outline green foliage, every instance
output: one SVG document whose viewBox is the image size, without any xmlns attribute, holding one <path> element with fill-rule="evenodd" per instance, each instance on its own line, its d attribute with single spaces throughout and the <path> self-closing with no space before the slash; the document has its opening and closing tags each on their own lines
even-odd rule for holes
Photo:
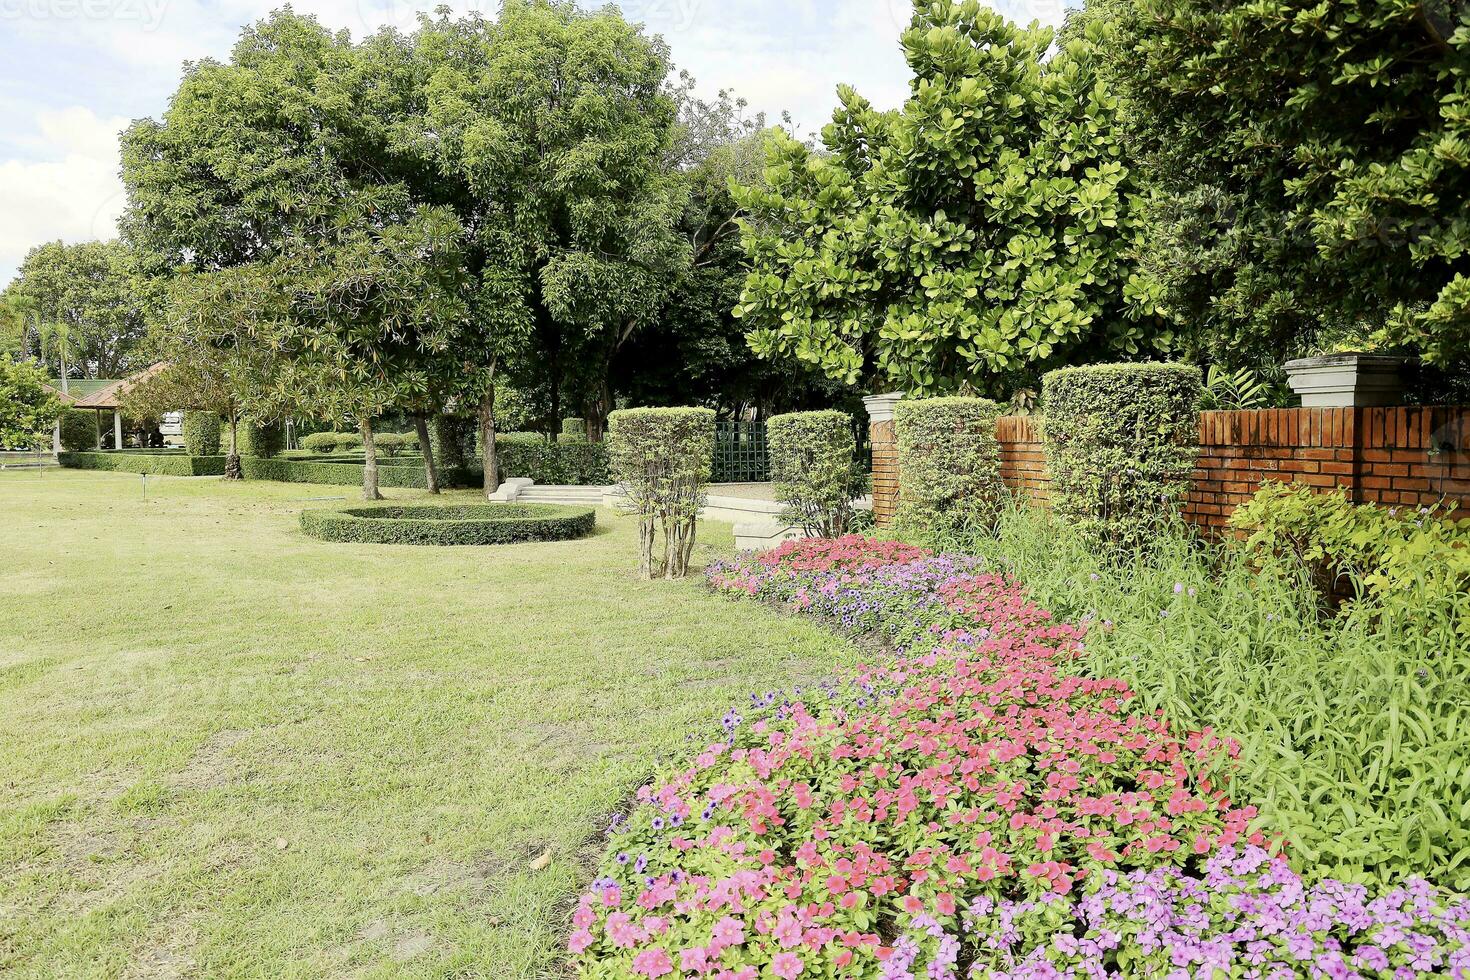
<svg viewBox="0 0 1470 980">
<path fill-rule="evenodd" d="M 1406 346 L 1438 365 L 1463 364 L 1470 353 L 1470 118 L 1470 25 L 1462 5 L 1372 0 L 1356 3 L 1295 4 L 1279 0 L 1100 0 L 1088 4 L 1084 21 L 1105 21 L 1112 31 L 1107 74 L 1126 97 L 1135 158 L 1146 162 L 1153 187 L 1149 263 L 1164 289 L 1162 301 L 1181 322 L 1195 328 L 1215 359 L 1240 365 L 1316 351 L 1334 335 Z"/>
<path fill-rule="evenodd" d="M 764 187 L 741 187 L 738 196 L 747 213 L 743 239 L 751 267 L 737 312 L 750 327 L 750 343 L 763 356 L 807 363 L 848 384 L 871 379 L 878 390 L 949 391 L 968 382 L 987 391 L 1007 388 L 1049 366 L 1108 352 L 1129 356 L 1169 347 L 1171 338 L 1155 317 L 1153 290 L 1135 274 L 1133 254 L 1142 247 L 1138 178 L 1123 157 L 1124 133 L 1114 94 L 1096 69 L 1102 30 L 1088 29 L 1050 53 L 1054 33 L 1040 26 L 1023 30 L 974 0 L 920 4 L 901 41 L 913 76 L 910 100 L 897 112 L 880 112 L 848 86 L 838 89 L 842 105 L 822 134 L 827 153 L 817 153 L 780 132 L 772 136 Z"/>
<path fill-rule="evenodd" d="M 1430 508 L 1386 508 L 1369 504 L 1354 505 L 1343 490 L 1321 493 L 1308 486 L 1267 481 L 1250 501 L 1235 509 L 1229 526 L 1246 534 L 1243 549 L 1259 563 L 1286 558 L 1304 565 L 1329 599 L 1344 583 L 1361 599 L 1346 606 L 1346 614 L 1380 616 L 1409 643 L 1428 653 L 1454 645 L 1470 645 L 1470 519 Z"/>
<path fill-rule="evenodd" d="M 210 456 L 220 454 L 222 445 L 221 421 L 218 414 L 204 410 L 190 409 L 185 412 L 182 427 L 182 435 L 186 454 L 193 456 Z"/>
<path fill-rule="evenodd" d="M 374 434 L 374 442 L 376 449 L 382 452 L 387 456 L 391 458 L 399 456 L 405 447 L 405 434 L 388 432 Z M 416 437 L 412 440 L 416 446 Z"/>
<path fill-rule="evenodd" d="M 838 537 L 851 532 L 853 525 L 852 498 L 861 494 L 866 475 L 855 463 L 856 446 L 851 415 L 836 411 L 813 411 L 774 416 L 767 421 L 767 438 L 772 480 L 777 500 L 788 505 L 787 519 L 802 526 L 809 536 Z"/>
<path fill-rule="evenodd" d="M 1202 384 L 1198 369 L 1176 364 L 1108 364 L 1051 371 L 1044 379 L 1045 451 L 1051 480 L 1050 499 L 1057 515 L 1098 544 L 1127 548 L 1143 546 L 1175 519 L 1187 493 L 1198 450 L 1199 409 Z"/>
<path fill-rule="evenodd" d="M 338 444 L 338 439 L 344 434 L 329 431 L 309 434 L 300 440 L 300 448 L 319 454 L 325 455 L 334 451 Z"/>
<path fill-rule="evenodd" d="M 1224 410 L 1228 411 L 1253 410 L 1272 407 L 1273 395 L 1271 387 L 1249 368 L 1241 368 L 1234 371 L 1228 371 L 1217 364 L 1212 364 L 1205 376 L 1201 407 L 1207 410 Z"/>
<path fill-rule="evenodd" d="M 253 422 L 241 420 L 237 430 L 237 452 L 243 457 L 271 458 L 279 455 L 284 446 L 284 427 L 278 422 Z"/>
<path fill-rule="evenodd" d="M 638 517 L 640 529 L 640 574 L 647 579 L 661 574 L 670 579 L 684 577 L 695 542 L 698 514 L 705 501 L 712 468 L 715 433 L 715 412 L 701 408 L 643 408 L 614 411 L 609 417 L 608 452 L 611 471 L 623 490 L 627 508 Z M 663 533 L 662 557 L 655 557 L 655 530 Z"/>
<path fill-rule="evenodd" d="M 562 418 L 559 440 L 565 442 L 574 442 L 587 439 L 588 435 L 587 420 L 583 418 Z"/>
<path fill-rule="evenodd" d="M 222 476 L 225 472 L 225 456 L 195 456 L 172 452 L 125 452 L 64 452 L 57 455 L 60 464 L 67 468 L 165 476 Z"/>
<path fill-rule="evenodd" d="M 496 439 L 499 464 L 505 477 L 531 478 L 538 484 L 561 485 L 604 486 L 612 482 L 606 443 L 572 442 L 551 443 L 538 434 L 507 434 Z"/>
<path fill-rule="evenodd" d="M 79 409 L 67 408 L 60 415 L 60 433 L 62 450 L 73 452 L 85 452 L 98 449 L 99 445 L 97 414 L 93 411 Z"/>
<path fill-rule="evenodd" d="M 438 414 L 430 422 L 430 450 L 434 455 L 435 461 L 441 469 L 454 468 L 464 466 L 474 444 L 474 425 L 470 420 L 457 416 Z"/>
<path fill-rule="evenodd" d="M 30 363 L 0 357 L 0 448 L 29 449 L 44 445 L 64 407 L 55 390 L 50 387 L 43 371 Z"/>
<path fill-rule="evenodd" d="M 1122 678 L 1136 694 L 1138 711 L 1161 711 L 1181 730 L 1211 729 L 1242 744 L 1237 777 L 1223 788 L 1233 798 L 1259 805 L 1258 827 L 1284 833 L 1292 864 L 1310 876 L 1400 882 L 1405 876 L 1424 876 L 1460 891 L 1470 887 L 1470 827 L 1464 807 L 1470 796 L 1470 768 L 1463 764 L 1470 718 L 1463 682 L 1470 669 L 1470 643 L 1423 635 L 1373 611 L 1371 600 L 1355 615 L 1323 617 L 1319 596 L 1298 566 L 1260 561 L 1253 554 L 1231 545 L 1200 541 L 1184 533 L 1162 533 L 1148 550 L 1105 552 L 1059 516 L 1022 506 L 1005 510 L 994 534 L 977 536 L 965 544 L 1023 583 L 1032 597 L 1063 621 L 1083 619 L 1091 623 L 1079 669 L 1095 676 Z"/>
<path fill-rule="evenodd" d="M 901 496 L 897 525 L 904 531 L 932 541 L 989 527 L 1006 494 L 1000 471 L 1000 449 L 996 431 L 1000 408 L 991 400 L 968 397 L 947 397 L 899 401 L 895 406 L 894 417 Z"/>
<path fill-rule="evenodd" d="M 537 541 L 557 541 L 585 537 L 595 529 L 595 510 L 543 504 L 487 504 L 483 505 L 387 506 L 304 511 L 301 516 L 302 530 L 310 536 L 334 542 L 448 546 L 472 546 Z"/>
<path fill-rule="evenodd" d="M 364 464 L 361 457 L 349 462 L 325 462 L 277 457 L 269 459 L 246 457 L 241 460 L 242 475 L 247 479 L 348 486 L 362 483 Z M 380 465 L 378 476 L 380 487 L 423 489 L 428 485 L 424 467 L 400 461 L 399 465 Z M 466 486 L 479 479 L 480 471 L 467 469 L 442 469 L 438 475 L 442 486 Z"/>
</svg>

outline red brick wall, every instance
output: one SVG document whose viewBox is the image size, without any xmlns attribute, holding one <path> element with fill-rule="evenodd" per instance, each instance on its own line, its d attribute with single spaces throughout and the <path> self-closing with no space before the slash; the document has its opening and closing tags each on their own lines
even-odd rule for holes
<svg viewBox="0 0 1470 980">
<path fill-rule="evenodd" d="M 1397 505 L 1431 504 L 1448 497 L 1470 508 L 1470 407 L 1389 408 L 1297 409 L 1201 413 L 1200 453 L 1184 515 L 1195 524 L 1210 528 L 1223 526 L 1234 508 L 1252 495 L 1264 479 L 1292 480 L 1323 488 L 1346 487 L 1358 501 Z M 1044 502 L 1048 483 L 1040 425 L 1032 418 L 1003 417 L 997 425 L 1004 482 L 1035 501 Z M 898 493 L 896 449 L 891 421 L 873 425 L 875 517 L 883 524 L 892 516 Z M 880 443 L 879 426 L 886 426 L 885 441 Z"/>
</svg>

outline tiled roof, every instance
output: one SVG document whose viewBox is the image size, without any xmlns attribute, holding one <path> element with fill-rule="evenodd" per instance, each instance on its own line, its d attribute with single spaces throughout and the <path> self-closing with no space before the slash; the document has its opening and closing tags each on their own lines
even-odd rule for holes
<svg viewBox="0 0 1470 980">
<path fill-rule="evenodd" d="M 117 379 L 68 379 L 67 384 L 68 391 L 64 396 L 64 400 L 69 403 L 73 403 L 98 391 L 117 383 Z M 49 385 L 60 394 L 62 390 L 62 381 L 58 378 L 50 380 Z"/>
<path fill-rule="evenodd" d="M 120 408 L 120 399 L 132 388 L 156 374 L 167 366 L 167 362 L 159 362 L 128 378 L 112 382 L 86 396 L 76 399 L 74 403 L 77 408 L 108 409 Z"/>
</svg>

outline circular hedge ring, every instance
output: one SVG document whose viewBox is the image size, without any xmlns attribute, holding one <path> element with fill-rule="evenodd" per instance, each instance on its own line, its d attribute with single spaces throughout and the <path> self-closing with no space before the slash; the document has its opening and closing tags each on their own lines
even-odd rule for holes
<svg viewBox="0 0 1470 980">
<path fill-rule="evenodd" d="M 477 505 L 410 506 L 369 506 L 308 510 L 301 513 L 301 529 L 310 536 L 332 542 L 452 546 L 566 540 L 590 535 L 595 526 L 595 512 L 589 508 L 543 504 L 481 504 Z"/>
</svg>

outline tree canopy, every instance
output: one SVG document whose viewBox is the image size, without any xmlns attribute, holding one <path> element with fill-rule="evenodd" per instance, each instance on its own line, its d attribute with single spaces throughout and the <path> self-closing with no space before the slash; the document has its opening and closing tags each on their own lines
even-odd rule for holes
<svg viewBox="0 0 1470 980">
<path fill-rule="evenodd" d="M 14 360 L 7 356 L 0 356 L 0 448 L 29 449 L 41 446 L 61 414 L 63 406 L 55 390 L 49 386 L 45 373 L 33 363 Z"/>
</svg>

